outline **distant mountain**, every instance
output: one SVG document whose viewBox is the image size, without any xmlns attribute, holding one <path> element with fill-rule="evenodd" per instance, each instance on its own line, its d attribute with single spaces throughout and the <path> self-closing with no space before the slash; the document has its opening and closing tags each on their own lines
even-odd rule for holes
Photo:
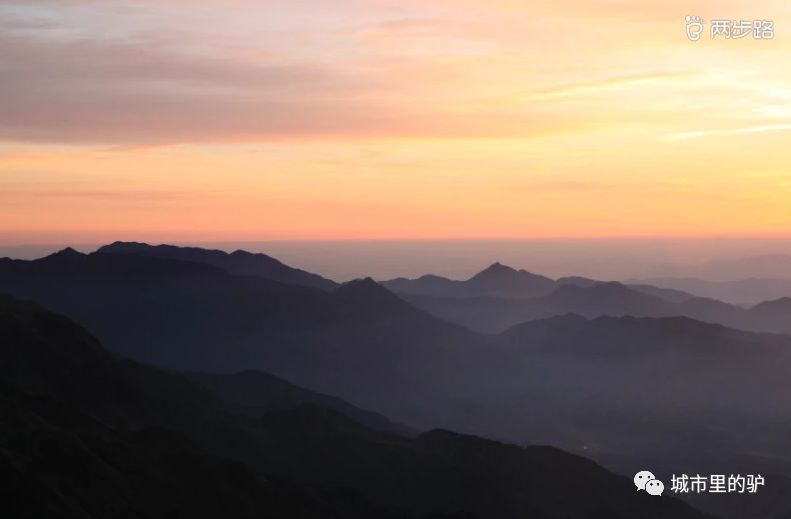
<svg viewBox="0 0 791 519">
<path fill-rule="evenodd" d="M 784 297 L 776 300 L 763 302 L 751 308 L 749 312 L 766 317 L 787 318 L 791 310 L 791 297 Z"/>
<path fill-rule="evenodd" d="M 548 316 L 555 315 L 559 313 L 574 313 L 585 316 L 612 315 L 616 316 L 627 315 L 643 315 L 655 312 L 669 303 L 663 298 L 643 293 L 616 282 L 596 284 L 587 288 L 574 285 L 562 285 L 550 294 L 541 298 L 539 305 Z"/>
<path fill-rule="evenodd" d="M 356 308 L 360 316 L 369 315 L 383 316 L 388 318 L 398 316 L 423 320 L 427 316 L 379 284 L 370 278 L 358 279 L 342 284 L 334 293 L 335 298 L 340 301 Z"/>
<path fill-rule="evenodd" d="M 634 291 L 649 295 L 658 297 L 672 303 L 681 303 L 687 300 L 697 297 L 693 294 L 678 290 L 658 287 L 646 284 L 637 284 L 627 283 L 626 286 Z M 607 282 L 592 279 L 578 276 L 560 277 L 556 282 L 558 286 L 572 285 L 584 288 L 592 288 L 599 285 L 606 284 Z"/>
<path fill-rule="evenodd" d="M 692 296 L 682 292 L 641 285 L 625 285 L 613 282 L 606 283 L 590 280 L 565 278 L 559 281 L 559 287 L 549 295 L 528 299 L 484 297 L 471 298 L 451 297 L 431 297 L 402 294 L 402 297 L 414 305 L 438 317 L 467 327 L 472 330 L 488 333 L 496 333 L 523 322 L 571 313 L 591 318 L 605 316 L 667 317 L 684 316 L 711 323 L 715 323 L 747 330 L 780 333 L 791 333 L 791 310 L 786 305 L 778 304 L 771 309 L 759 305 L 754 309 L 747 309 L 712 299 Z"/>
<path fill-rule="evenodd" d="M 786 297 L 791 297 L 791 279 L 780 279 L 765 277 L 759 277 L 747 278 L 735 281 L 713 281 L 696 278 L 687 277 L 683 278 L 651 278 L 639 280 L 630 280 L 629 283 L 645 283 L 659 287 L 690 292 L 702 297 L 706 297 L 723 301 L 731 304 L 743 306 L 751 306 L 767 300 L 771 300 Z"/>
<path fill-rule="evenodd" d="M 791 330 L 791 298 L 785 297 L 776 300 L 763 302 L 753 307 L 748 310 L 749 319 L 755 329 L 778 329 Z"/>
<path fill-rule="evenodd" d="M 459 297 L 493 296 L 526 298 L 547 294 L 555 288 L 555 282 L 546 277 L 530 273 L 524 270 L 517 270 L 499 263 L 495 263 L 487 268 L 465 281 L 457 281 L 431 275 L 424 276 L 415 280 L 400 278 L 383 282 L 383 285 L 397 293 L 404 293 L 420 295 Z"/>
<path fill-rule="evenodd" d="M 691 293 L 667 288 L 658 287 L 646 284 L 633 284 L 627 284 L 628 288 L 641 293 L 657 297 L 669 302 L 680 304 L 697 297 Z"/>
<path fill-rule="evenodd" d="M 745 332 L 683 318 L 658 319 L 625 317 L 602 317 L 590 321 L 578 316 L 561 316 L 515 326 L 500 337 L 508 344 L 495 352 L 503 363 L 491 369 L 499 374 L 488 390 L 477 389 L 502 408 L 490 416 L 515 415 L 530 409 L 530 420 L 522 422 L 523 434 L 535 434 L 548 423 L 563 424 L 561 428 L 551 427 L 544 433 L 561 445 L 577 445 L 585 452 L 616 467 L 631 467 L 629 459 L 642 452 L 643 463 L 668 470 L 721 466 L 740 458 L 766 471 L 787 470 L 791 442 L 758 431 L 771 429 L 775 424 L 788 423 L 791 385 L 786 373 L 791 359 L 791 337 Z M 507 401 L 505 396 L 516 384 L 524 398 Z"/>
<path fill-rule="evenodd" d="M 591 288 L 598 285 L 602 283 L 602 281 L 597 280 L 580 276 L 568 276 L 556 279 L 556 284 L 560 286 L 569 285 L 577 286 L 583 288 Z"/>
<path fill-rule="evenodd" d="M 340 413 L 312 405 L 257 406 L 237 385 L 232 398 L 212 380 L 206 386 L 179 374 L 148 367 L 104 352 L 95 339 L 66 319 L 9 298 L 0 298 L 0 405 L 3 427 L 0 437 L 0 474 L 3 478 L 3 510 L 15 517 L 198 517 L 249 517 L 430 519 L 469 518 L 491 519 L 591 517 L 596 518 L 628 517 L 693 519 L 706 517 L 668 495 L 659 499 L 634 491 L 630 478 L 616 476 L 586 459 L 546 447 L 519 447 L 438 429 L 412 439 L 367 428 Z M 264 387 L 258 379 L 253 385 L 253 400 Z M 66 387 L 68 378 L 77 383 L 76 390 Z M 163 407 L 172 407 L 174 413 L 158 413 Z M 181 389 L 170 394 L 163 389 L 169 386 Z M 153 379 L 161 393 L 147 386 Z"/>
<path fill-rule="evenodd" d="M 229 253 L 219 250 L 213 250 L 194 247 L 181 247 L 170 245 L 150 245 L 145 243 L 129 242 L 115 242 L 97 249 L 98 253 L 127 254 L 134 254 L 206 264 L 220 268 L 232 274 L 250 276 L 256 276 L 285 283 L 331 290 L 337 287 L 337 283 L 317 275 L 298 269 L 290 267 L 271 257 L 260 253 L 252 253 L 242 250 Z"/>
<path fill-rule="evenodd" d="M 530 273 L 524 270 L 517 270 L 499 263 L 495 263 L 466 281 L 457 281 L 433 275 L 426 275 L 416 279 L 399 278 L 381 283 L 394 292 L 411 296 L 452 297 L 460 298 L 481 297 L 499 297 L 527 299 L 548 295 L 562 286 L 577 286 L 583 288 L 591 288 L 608 282 L 577 276 L 562 277 L 556 280 Z M 643 284 L 629 285 L 629 287 L 638 292 L 656 296 L 671 302 L 682 302 L 697 296 L 678 290 L 674 290 Z"/>
<path fill-rule="evenodd" d="M 531 273 L 524 270 L 517 270 L 499 263 L 495 263 L 486 269 L 475 275 L 466 281 L 467 289 L 477 295 L 493 295 L 519 297 L 531 297 L 549 293 L 554 287 L 554 282 L 549 278 Z"/>
<path fill-rule="evenodd" d="M 500 332 L 518 323 L 572 313 L 588 317 L 635 315 L 641 316 L 648 315 L 663 316 L 674 315 L 668 310 L 672 305 L 662 298 L 638 292 L 618 283 L 600 283 L 590 285 L 586 288 L 573 284 L 562 284 L 553 292 L 545 296 L 529 299 L 495 298 L 491 297 L 459 298 L 420 297 L 416 296 L 401 295 L 416 306 L 440 318 L 463 325 L 473 330 L 490 333 Z"/>
</svg>

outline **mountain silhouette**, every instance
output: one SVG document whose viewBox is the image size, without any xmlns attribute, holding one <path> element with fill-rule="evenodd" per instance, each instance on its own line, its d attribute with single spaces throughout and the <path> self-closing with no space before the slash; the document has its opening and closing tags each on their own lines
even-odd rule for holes
<svg viewBox="0 0 791 519">
<path fill-rule="evenodd" d="M 630 280 L 629 283 L 646 283 L 654 286 L 685 291 L 704 297 L 720 300 L 727 303 L 742 306 L 752 306 L 764 301 L 777 299 L 791 295 L 791 279 L 765 277 L 752 277 L 731 281 L 715 281 L 704 279 L 688 277 L 680 278 L 653 278 Z"/>
<path fill-rule="evenodd" d="M 0 296 L 0 406 L 4 432 L 0 437 L 0 473 L 3 477 L 4 509 L 14 516 L 79 517 L 255 517 L 266 516 L 318 518 L 331 517 L 435 518 L 470 517 L 505 519 L 533 516 L 551 518 L 588 517 L 704 518 L 700 513 L 670 496 L 659 499 L 634 492 L 631 479 L 617 476 L 588 460 L 548 447 L 524 448 L 440 430 L 427 432 L 414 439 L 371 429 L 336 411 L 312 404 L 256 405 L 266 386 L 255 382 L 249 397 L 239 385 L 229 394 L 214 383 L 200 384 L 201 375 L 192 377 L 147 366 L 108 353 L 85 330 L 32 304 Z M 64 393 L 69 378 L 80 386 Z"/>
<path fill-rule="evenodd" d="M 546 294 L 554 290 L 555 284 L 551 279 L 522 270 L 516 270 L 497 262 L 465 281 L 457 281 L 431 275 L 412 280 L 400 278 L 381 283 L 395 292 L 423 295 L 458 297 L 485 296 L 520 297 L 532 297 Z"/>
<path fill-rule="evenodd" d="M 420 314 L 414 308 L 381 285 L 375 282 L 371 277 L 362 279 L 358 279 L 342 284 L 339 288 L 334 291 L 335 296 L 341 301 L 367 311 L 385 314 L 393 312 L 395 313 L 410 312 L 414 314 Z"/>
<path fill-rule="evenodd" d="M 382 282 L 382 284 L 396 293 L 408 296 L 419 296 L 469 298 L 478 297 L 499 297 L 529 299 L 548 295 L 563 286 L 577 286 L 583 288 L 591 288 L 608 282 L 577 276 L 564 277 L 553 280 L 547 277 L 516 269 L 496 262 L 465 281 L 457 281 L 434 275 L 425 275 L 416 279 L 399 278 Z M 648 284 L 629 284 L 628 287 L 638 292 L 656 296 L 671 302 L 679 303 L 696 296 L 682 291 L 656 287 Z"/>
<path fill-rule="evenodd" d="M 75 261 L 65 269 L 50 257 L 32 261 L 0 260 L 0 290 L 21 298 L 32 299 L 70 317 L 90 329 L 114 351 L 144 362 L 193 371 L 230 372 L 258 368 L 326 393 L 349 397 L 365 408 L 375 402 L 376 408 L 408 424 L 433 416 L 426 399 L 448 399 L 434 382 L 454 375 L 450 372 L 433 375 L 433 366 L 447 358 L 449 347 L 461 352 L 475 345 L 478 337 L 459 327 L 419 311 L 370 279 L 354 281 L 331 291 L 281 283 L 257 277 L 231 275 L 221 269 L 196 263 L 131 254 L 94 253 L 74 256 Z M 416 373 L 433 381 L 426 387 L 403 384 Z"/>
<path fill-rule="evenodd" d="M 655 296 L 673 303 L 682 303 L 687 300 L 698 297 L 690 293 L 679 290 L 657 287 L 649 284 L 627 283 L 626 286 L 635 291 L 649 295 Z M 592 288 L 598 285 L 608 283 L 603 281 L 577 276 L 560 277 L 556 281 L 558 285 L 574 285 L 583 288 Z"/>
<path fill-rule="evenodd" d="M 502 295 L 512 294 L 524 297 L 546 293 L 554 288 L 554 283 L 551 279 L 522 270 L 516 270 L 497 262 L 470 278 L 466 283 L 473 292 L 490 294 L 495 293 Z"/>
<path fill-rule="evenodd" d="M 213 428 L 237 417 L 217 406 L 210 390 L 179 374 L 151 368 L 106 352 L 94 338 L 64 317 L 44 311 L 36 305 L 0 296 L 0 414 L 4 428 L 0 441 L 0 479 L 3 483 L 3 511 L 11 517 L 95 518 L 130 517 L 155 518 L 178 517 L 258 517 L 270 515 L 301 518 L 364 517 L 377 516 L 408 519 L 414 515 L 373 507 L 361 495 L 352 500 L 346 495 L 310 489 L 212 453 L 211 441 L 199 434 L 189 435 L 190 429 Z"/>
<path fill-rule="evenodd" d="M 337 283 L 312 273 L 291 267 L 267 255 L 239 250 L 229 253 L 219 250 L 213 250 L 194 247 L 179 247 L 171 245 L 150 245 L 145 243 L 131 242 L 115 242 L 97 249 L 98 253 L 125 254 L 135 254 L 161 258 L 188 261 L 215 266 L 232 274 L 241 275 L 256 276 L 285 283 L 331 290 L 337 287 Z"/>
<path fill-rule="evenodd" d="M 446 298 L 460 304 L 480 305 L 477 309 L 496 308 L 534 311 L 530 320 L 498 334 L 478 334 L 422 311 L 370 279 L 355 281 L 332 291 L 281 283 L 257 277 L 237 276 L 207 265 L 135 255 L 102 253 L 73 256 L 67 269 L 52 257 L 28 262 L 0 261 L 0 289 L 51 306 L 92 330 L 111 350 L 141 361 L 179 370 L 226 373 L 247 370 L 261 370 L 319 393 L 335 395 L 355 407 L 369 409 L 419 430 L 445 429 L 518 443 L 552 444 L 592 458 L 625 474 L 642 464 L 663 473 L 707 467 L 779 474 L 778 481 L 791 474 L 783 464 L 790 449 L 787 432 L 790 387 L 785 367 L 790 361 L 791 339 L 778 335 L 752 333 L 677 317 L 678 304 L 614 283 L 563 287 L 541 298 L 471 297 Z M 629 317 L 634 308 L 671 313 L 650 318 Z M 607 302 L 610 312 L 625 312 L 619 317 L 597 317 L 600 302 Z M 590 315 L 566 315 L 567 304 Z M 227 444 L 250 452 L 237 437 Z M 242 452 L 223 452 L 219 454 L 241 459 Z M 778 504 L 775 515 L 789 511 Z M 694 304 L 708 307 L 710 302 L 697 300 Z M 537 313 L 551 308 L 555 315 Z M 245 410 L 244 400 L 234 403 Z"/>
<path fill-rule="evenodd" d="M 763 302 L 751 308 L 750 311 L 756 314 L 769 317 L 770 316 L 775 316 L 778 318 L 786 318 L 791 312 L 791 297 L 784 297 L 776 300 Z"/>
<path fill-rule="evenodd" d="M 561 284 L 550 294 L 536 298 L 522 299 L 495 297 L 456 298 L 426 297 L 403 295 L 401 296 L 419 308 L 439 317 L 465 326 L 473 330 L 490 333 L 503 331 L 519 323 L 572 313 L 591 318 L 608 315 L 613 316 L 622 316 L 626 315 L 663 317 L 682 314 L 680 312 L 674 313 L 675 305 L 660 297 L 640 292 L 619 283 L 569 284 Z"/>
<path fill-rule="evenodd" d="M 526 321 L 573 313 L 592 318 L 603 316 L 668 317 L 684 316 L 707 322 L 753 331 L 764 331 L 776 333 L 791 333 L 791 309 L 783 305 L 767 306 L 761 305 L 748 309 L 713 299 L 693 296 L 687 293 L 644 285 L 626 285 L 615 282 L 600 282 L 583 278 L 562 278 L 554 291 L 547 295 L 533 298 L 479 297 L 442 297 L 413 295 L 401 293 L 402 297 L 417 307 L 443 319 L 465 326 L 476 331 L 490 333 L 503 331 L 511 326 Z"/>
</svg>

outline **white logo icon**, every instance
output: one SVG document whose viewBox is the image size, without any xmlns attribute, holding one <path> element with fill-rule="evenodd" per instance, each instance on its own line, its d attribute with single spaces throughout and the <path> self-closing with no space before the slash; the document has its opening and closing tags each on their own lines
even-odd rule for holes
<svg viewBox="0 0 791 519">
<path fill-rule="evenodd" d="M 657 480 L 652 472 L 648 471 L 639 471 L 634 477 L 634 483 L 638 491 L 645 490 L 648 494 L 658 496 L 662 494 L 664 490 L 664 485 L 661 481 Z"/>
<path fill-rule="evenodd" d="M 664 489 L 664 484 L 660 481 L 655 479 L 648 482 L 645 487 L 646 492 L 651 495 L 659 496 L 663 493 Z"/>
<path fill-rule="evenodd" d="M 688 15 L 685 17 L 686 25 L 686 30 L 687 36 L 690 41 L 696 41 L 700 40 L 703 29 L 703 21 L 701 17 L 697 16 L 692 16 Z"/>
</svg>

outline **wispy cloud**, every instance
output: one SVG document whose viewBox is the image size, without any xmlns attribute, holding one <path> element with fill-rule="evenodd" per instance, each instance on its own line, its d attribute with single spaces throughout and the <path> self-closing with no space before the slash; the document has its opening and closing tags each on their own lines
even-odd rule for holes
<svg viewBox="0 0 791 519">
<path fill-rule="evenodd" d="M 781 124 L 765 124 L 746 127 L 735 128 L 724 130 L 695 130 L 686 132 L 682 132 L 669 135 L 668 138 L 672 140 L 685 140 L 709 137 L 770 132 L 779 132 L 791 130 L 791 123 L 783 123 Z"/>
</svg>

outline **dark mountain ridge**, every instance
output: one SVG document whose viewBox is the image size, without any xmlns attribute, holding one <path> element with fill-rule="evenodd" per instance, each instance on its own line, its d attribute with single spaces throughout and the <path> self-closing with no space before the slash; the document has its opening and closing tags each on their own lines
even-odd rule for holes
<svg viewBox="0 0 791 519">
<path fill-rule="evenodd" d="M 194 247 L 179 247 L 171 245 L 152 245 L 136 242 L 122 242 L 118 241 L 100 248 L 96 252 L 115 254 L 134 254 L 153 257 L 186 261 L 214 266 L 236 275 L 255 276 L 284 283 L 318 288 L 329 290 L 336 288 L 338 284 L 321 276 L 288 266 L 272 257 L 259 253 L 252 253 L 242 250 L 237 250 L 231 253 L 219 250 L 213 250 Z"/>
<path fill-rule="evenodd" d="M 235 276 L 220 270 L 194 272 L 178 277 L 137 275 L 133 282 L 104 265 L 100 282 L 95 280 L 93 261 L 130 265 L 139 260 L 156 274 L 158 258 L 103 253 L 99 260 L 77 255 L 67 276 L 40 266 L 9 269 L 0 261 L 0 288 L 44 302 L 90 326 L 110 348 L 140 360 L 192 371 L 231 371 L 261 369 L 315 391 L 332 394 L 421 429 L 444 428 L 510 442 L 552 444 L 590 456 L 626 473 L 642 465 L 670 472 L 683 465 L 699 471 L 713 464 L 743 468 L 782 472 L 790 447 L 783 423 L 790 423 L 788 368 L 789 337 L 749 333 L 679 318 L 586 318 L 565 315 L 527 323 L 513 331 L 492 336 L 474 333 L 415 309 L 371 280 L 359 280 L 333 292 L 279 283 L 256 277 Z M 613 298 L 613 308 L 626 296 L 646 306 L 670 303 L 614 283 L 589 288 L 571 287 L 544 297 L 596 310 L 596 301 Z M 246 446 L 237 438 L 227 444 Z M 507 298 L 480 298 L 503 302 Z"/>
<path fill-rule="evenodd" d="M 413 413 L 430 413 L 425 400 L 434 390 L 405 382 L 419 372 L 423 378 L 453 377 L 452 371 L 432 376 L 433 366 L 445 362 L 449 368 L 457 361 L 448 352 L 481 347 L 475 334 L 419 311 L 370 279 L 351 282 L 331 291 L 285 284 L 253 276 L 234 276 L 212 266 L 134 254 L 95 253 L 86 255 L 72 253 L 66 269 L 56 255 L 33 261 L 0 260 L 0 289 L 17 297 L 35 300 L 65 314 L 92 330 L 101 340 L 117 352 L 147 363 L 194 371 L 227 372 L 260 368 L 314 389 L 351 399 L 366 408 L 370 402 L 400 421 L 420 424 L 425 417 Z M 435 398 L 446 399 L 439 392 Z"/>
<path fill-rule="evenodd" d="M 491 296 L 497 295 L 504 297 L 533 297 L 550 293 L 554 287 L 554 283 L 551 279 L 522 270 L 516 270 L 497 262 L 465 281 L 458 281 L 432 275 L 427 275 L 414 280 L 402 278 L 382 282 L 383 285 L 397 293 L 403 293 L 455 297 Z"/>
<path fill-rule="evenodd" d="M 4 508 L 17 516 L 76 517 L 253 517 L 272 514 L 282 517 L 333 517 L 434 518 L 458 516 L 503 519 L 524 517 L 659 518 L 696 518 L 704 516 L 669 496 L 659 499 L 634 492 L 630 479 L 616 476 L 587 460 L 546 447 L 522 448 L 445 431 L 432 431 L 411 439 L 370 429 L 333 410 L 315 406 L 239 407 L 215 396 L 216 384 L 202 385 L 192 378 L 138 364 L 104 352 L 95 339 L 66 319 L 43 311 L 39 307 L 4 297 L 0 299 L 0 419 L 4 427 L 0 440 L 0 474 L 3 478 Z M 183 390 L 164 395 L 147 387 L 155 379 L 158 387 L 179 386 Z M 149 412 L 162 405 L 180 407 L 178 414 Z M 63 392 L 69 379 L 87 390 Z M 102 394 L 103 405 L 97 405 L 93 393 Z M 567 499 L 569 486 L 576 489 L 574 499 Z M 125 396 L 119 396 L 114 387 L 121 383 Z M 244 465 L 224 458 L 244 460 Z"/>
</svg>

